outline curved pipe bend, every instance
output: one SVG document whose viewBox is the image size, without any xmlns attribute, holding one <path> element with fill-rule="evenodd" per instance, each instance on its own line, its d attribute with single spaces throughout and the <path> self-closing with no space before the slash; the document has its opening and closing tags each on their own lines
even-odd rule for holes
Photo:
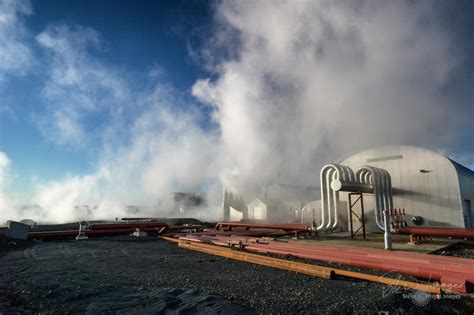
<svg viewBox="0 0 474 315">
<path fill-rule="evenodd" d="M 383 219 L 384 218 L 383 211 L 388 210 L 393 208 L 393 197 L 392 192 L 391 177 L 387 170 L 371 166 L 362 166 L 356 173 L 359 181 L 364 184 L 372 184 L 374 188 L 375 212 L 375 219 L 377 227 L 382 230 L 385 230 Z"/>
<path fill-rule="evenodd" d="M 377 227 L 381 230 L 385 230 L 384 225 L 384 217 L 383 210 L 393 209 L 393 201 L 391 179 L 390 175 L 386 170 L 371 166 L 364 166 L 360 168 L 355 173 L 350 167 L 331 163 L 326 165 L 322 168 L 320 173 L 321 195 L 321 222 L 315 229 L 318 231 L 323 230 L 330 231 L 336 228 L 339 224 L 338 220 L 339 212 L 339 191 L 335 191 L 331 186 L 332 180 L 339 180 L 346 183 L 354 183 L 372 185 L 375 203 L 375 220 Z"/>
</svg>

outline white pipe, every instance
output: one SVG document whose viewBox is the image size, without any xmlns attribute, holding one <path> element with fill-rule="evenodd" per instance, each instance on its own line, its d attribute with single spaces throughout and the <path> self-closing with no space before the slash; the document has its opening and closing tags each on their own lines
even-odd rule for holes
<svg viewBox="0 0 474 315">
<path fill-rule="evenodd" d="M 393 209 L 393 198 L 392 187 L 390 174 L 385 170 L 383 170 L 386 176 L 388 188 L 388 197 L 389 209 Z"/>
<path fill-rule="evenodd" d="M 389 210 L 384 210 L 383 215 L 384 213 L 384 224 L 385 228 L 384 235 L 384 241 L 385 249 L 387 250 L 391 250 L 392 248 L 392 239 L 390 230 L 389 215 Z"/>
<path fill-rule="evenodd" d="M 329 205 L 327 213 L 328 213 L 328 222 L 324 230 L 332 230 L 333 226 L 338 224 L 337 222 L 338 198 L 338 193 L 333 190 L 330 185 L 332 180 L 340 178 L 342 173 L 340 165 L 335 164 L 331 164 L 332 167 L 328 174 L 326 178 L 326 184 L 328 188 L 328 193 Z M 334 223 L 332 223 L 332 214 L 334 214 Z M 331 197 L 332 194 L 332 199 Z"/>
<path fill-rule="evenodd" d="M 355 182 L 355 176 L 353 170 L 347 166 L 340 165 L 336 165 L 336 169 L 339 171 L 333 176 L 333 179 L 341 180 L 340 175 L 342 172 L 342 181 L 351 183 Z M 339 192 L 333 191 L 334 200 L 335 204 L 334 211 L 334 222 L 332 226 L 330 226 L 331 231 L 332 230 L 338 227 L 339 212 L 338 210 L 339 208 Z"/>
<path fill-rule="evenodd" d="M 384 216 L 383 211 L 388 210 L 393 208 L 393 199 L 392 192 L 391 179 L 390 175 L 386 170 L 370 166 L 364 166 L 357 171 L 357 178 L 361 183 L 366 184 L 372 184 L 374 189 L 375 211 L 375 219 L 378 229 L 385 230 Z"/>
<path fill-rule="evenodd" d="M 376 225 L 380 229 L 385 231 L 384 210 L 393 209 L 393 202 L 391 181 L 390 174 L 385 170 L 371 166 L 365 166 L 359 169 L 356 173 L 348 166 L 333 164 L 328 164 L 323 167 L 320 174 L 321 192 L 321 222 L 316 228 L 317 231 L 324 229 L 329 231 L 335 229 L 339 223 L 339 189 L 331 187 L 332 181 L 338 181 L 347 185 L 354 184 L 370 185 L 373 189 L 375 204 L 375 210 L 374 214 Z"/>
<path fill-rule="evenodd" d="M 328 203 L 328 212 L 327 210 L 328 221 L 325 227 L 323 229 L 328 230 L 331 225 L 332 221 L 332 219 L 331 214 L 335 206 L 334 197 L 334 193 L 330 186 L 330 183 L 334 177 L 336 170 L 333 164 L 332 167 L 328 172 L 326 178 L 327 193 Z"/>
<path fill-rule="evenodd" d="M 377 199 L 378 203 L 378 207 L 376 212 L 377 214 L 377 223 L 378 227 L 382 230 L 385 230 L 384 219 L 384 217 L 383 212 L 385 207 L 384 204 L 384 181 L 380 173 L 379 169 L 372 167 L 372 176 L 376 178 L 378 190 L 377 188 L 377 193 L 374 192 L 374 195 Z"/>
<path fill-rule="evenodd" d="M 335 191 L 331 188 L 332 193 L 333 197 L 333 210 L 334 222 L 332 225 L 330 219 L 329 222 L 327 226 L 326 225 L 326 230 L 331 230 L 337 226 L 338 222 L 337 218 L 338 216 L 339 195 L 339 193 L 337 192 L 333 192 Z M 340 169 L 339 166 L 333 174 L 332 179 L 331 181 L 340 177 Z M 330 182 L 329 185 L 330 187 Z"/>
<path fill-rule="evenodd" d="M 327 174 L 326 174 L 329 169 L 333 167 L 330 163 L 329 165 L 324 166 L 321 170 L 320 175 L 321 195 L 321 220 L 320 225 L 316 227 L 317 231 L 321 230 L 325 225 L 325 210 L 328 205 L 328 203 L 326 199 L 327 197 L 327 193 L 328 187 L 325 182 Z"/>
<path fill-rule="evenodd" d="M 317 232 L 323 229 L 329 230 L 335 228 L 338 223 L 337 219 L 338 211 L 338 193 L 333 190 L 330 186 L 331 181 L 341 176 L 342 169 L 339 165 L 333 164 L 328 164 L 323 167 L 321 171 L 320 179 L 321 187 L 321 220 L 320 225 L 316 227 Z M 332 215 L 334 214 L 335 218 L 333 223 Z M 327 222 L 325 221 L 327 216 Z"/>
<path fill-rule="evenodd" d="M 380 169 L 370 166 L 364 166 L 357 171 L 359 181 L 363 184 L 371 184 L 374 190 L 373 192 L 375 204 L 375 208 L 374 215 L 376 224 L 379 229 L 384 230 L 383 215 L 381 212 L 384 203 L 383 198 L 384 193 L 384 189 L 382 181 L 382 177 L 386 177 L 381 175 Z"/>
<path fill-rule="evenodd" d="M 384 201 L 384 180 L 380 173 L 379 169 L 375 168 L 372 168 L 375 176 L 378 182 L 378 190 L 376 195 L 378 199 L 378 203 L 379 207 L 377 213 L 378 217 L 379 225 L 383 227 L 382 230 L 385 230 L 384 220 L 383 211 L 385 210 Z"/>
<path fill-rule="evenodd" d="M 354 172 L 352 169 L 346 166 L 334 164 L 328 164 L 322 168 L 320 177 L 321 187 L 321 224 L 315 229 L 318 231 L 324 229 L 329 231 L 335 229 L 339 224 L 339 192 L 334 190 L 331 186 L 331 182 L 334 180 L 339 180 L 343 182 L 349 182 L 353 183 L 356 181 Z"/>
</svg>

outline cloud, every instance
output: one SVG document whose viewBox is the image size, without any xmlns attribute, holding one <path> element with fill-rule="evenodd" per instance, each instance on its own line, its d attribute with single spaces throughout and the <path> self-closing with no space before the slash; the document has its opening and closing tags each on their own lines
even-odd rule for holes
<svg viewBox="0 0 474 315">
<path fill-rule="evenodd" d="M 48 78 L 42 92 L 42 98 L 47 105 L 45 114 L 34 117 L 44 136 L 54 143 L 79 149 L 91 144 L 90 140 L 97 140 L 89 135 L 97 131 L 95 124 L 87 124 L 88 121 L 96 121 L 120 111 L 122 106 L 127 99 L 126 89 L 119 73 L 112 67 L 107 67 L 96 59 L 90 52 L 100 50 L 100 41 L 99 34 L 93 29 L 79 26 L 55 25 L 48 28 L 36 36 L 37 41 L 41 47 L 50 53 L 50 58 L 47 67 Z"/>
<path fill-rule="evenodd" d="M 20 0 L 0 0 L 0 86 L 7 76 L 14 76 L 26 74 L 32 62 L 32 55 L 31 50 L 26 40 L 27 34 L 23 22 L 23 18 L 28 15 L 32 14 L 32 9 L 29 2 Z"/>
<path fill-rule="evenodd" d="M 204 129 L 203 115 L 198 109 L 195 102 L 184 94 L 161 82 L 161 76 L 156 75 L 156 66 L 152 69 L 147 86 L 151 88 L 132 89 L 122 72 L 95 55 L 100 45 L 100 38 L 97 32 L 89 28 L 62 25 L 50 27 L 36 37 L 39 44 L 50 53 L 49 74 L 41 96 L 48 103 L 45 114 L 37 119 L 44 136 L 59 145 L 72 147 L 84 151 L 94 144 L 100 143 L 94 171 L 84 175 L 68 176 L 62 179 L 48 182 L 38 182 L 31 202 L 44 209 L 35 213 L 36 220 L 63 222 L 84 219 L 100 219 L 125 215 L 129 210 L 126 205 L 155 205 L 168 199 L 172 191 L 206 191 L 216 179 L 217 173 L 214 169 L 216 135 L 211 131 Z M 160 213 L 141 213 L 141 215 L 159 215 L 171 210 L 164 204 Z M 84 204 L 95 206 L 94 210 L 76 207 Z M 93 126 L 88 125 L 89 118 L 95 121 Z"/>
<path fill-rule="evenodd" d="M 11 160 L 9 158 L 5 153 L 0 151 L 0 223 L 7 220 L 7 212 L 10 205 L 11 204 L 6 194 L 5 190 L 7 186 L 8 182 L 8 172 L 11 164 Z"/>
<path fill-rule="evenodd" d="M 164 197 L 163 192 L 168 193 L 172 191 L 202 191 L 209 182 L 215 180 L 217 175 L 215 162 L 218 139 L 217 135 L 200 127 L 199 118 L 201 114 L 189 104 L 186 111 L 177 109 L 174 104 L 176 100 L 165 97 L 159 93 L 153 95 L 151 99 L 147 100 L 150 104 L 150 108 L 136 120 L 132 136 L 132 146 L 127 148 L 136 157 L 138 151 L 145 160 L 144 167 L 141 175 L 143 188 L 146 193 L 157 198 Z"/>
<path fill-rule="evenodd" d="M 43 184 L 36 188 L 37 190 L 35 201 L 42 208 L 41 213 L 34 213 L 35 219 L 45 222 L 61 222 L 61 223 L 81 220 L 85 217 L 90 217 L 94 214 L 87 212 L 88 208 L 81 208 L 82 205 L 95 205 L 93 199 L 99 190 L 98 184 L 100 183 L 101 174 L 92 174 L 94 175 L 77 176 L 59 181 L 54 181 Z"/>
<path fill-rule="evenodd" d="M 178 191 L 198 192 L 205 191 L 215 183 L 217 176 L 217 169 L 214 164 L 216 151 L 216 136 L 200 127 L 199 114 L 188 105 L 186 111 L 178 109 L 179 99 L 176 92 L 157 84 L 141 101 L 144 109 L 134 120 L 126 139 L 112 139 L 113 146 L 103 150 L 96 170 L 91 174 L 80 176 L 70 176 L 58 181 L 40 183 L 36 189 L 32 201 L 45 210 L 35 213 L 35 219 L 45 222 L 65 222 L 86 219 L 108 219 L 130 214 L 127 205 L 161 205 L 159 212 L 144 209 L 140 214 L 154 216 L 165 215 L 172 210 L 167 203 L 171 192 Z M 209 217 L 208 209 L 202 209 L 203 213 L 197 215 Z M 94 209 L 76 207 L 80 205 L 94 205 Z M 214 211 L 213 216 L 218 217 L 218 212 Z"/>
<path fill-rule="evenodd" d="M 269 1 L 247 2 L 223 1 L 217 8 L 216 40 L 210 39 L 210 47 L 218 41 L 217 50 L 227 43 L 234 48 L 236 37 L 240 45 L 234 53 L 218 60 L 212 59 L 215 80 L 201 79 L 193 86 L 193 94 L 202 101 L 211 105 L 222 134 L 221 157 L 223 161 L 220 177 L 227 186 L 239 189 L 262 185 L 274 181 L 317 184 L 320 166 L 365 148 L 386 144 L 411 144 L 438 149 L 444 148 L 452 153 L 467 145 L 473 146 L 473 140 L 462 136 L 473 132 L 470 120 L 465 114 L 473 111 L 468 99 L 460 101 L 445 91 L 451 79 L 462 68 L 463 52 L 451 39 L 449 30 L 442 28 L 439 13 L 431 3 L 402 1 L 362 1 L 354 2 L 332 1 Z"/>
<path fill-rule="evenodd" d="M 37 119 L 44 136 L 60 146 L 67 146 L 86 152 L 97 146 L 98 156 L 94 161 L 94 170 L 88 174 L 75 174 L 53 181 L 39 182 L 32 200 L 44 210 L 35 213 L 35 220 L 63 222 L 75 220 L 108 218 L 128 214 L 127 204 L 157 204 L 174 191 L 209 191 L 217 208 L 219 194 L 218 182 L 236 191 L 256 194 L 263 186 L 276 181 L 299 184 L 316 184 L 321 165 L 340 159 L 355 151 L 383 144 L 412 144 L 444 150 L 472 160 L 472 137 L 465 137 L 471 129 L 472 108 L 467 98 L 452 95 L 448 87 L 452 77 L 458 74 L 464 63 L 464 50 L 453 41 L 449 30 L 443 28 L 436 5 L 406 1 L 361 1 L 353 2 L 331 1 L 269 1 L 247 2 L 223 1 L 216 5 L 214 35 L 191 53 L 211 72 L 210 78 L 199 79 L 192 88 L 193 99 L 167 85 L 156 66 L 151 70 L 146 83 L 137 88 L 122 70 L 109 63 L 102 53 L 100 33 L 86 27 L 62 25 L 50 26 L 36 37 L 38 45 L 48 53 L 47 79 L 41 96 L 47 108 Z M 169 209 L 163 203 L 160 213 L 143 211 L 140 215 L 164 215 Z M 220 215 L 216 207 L 202 215 Z M 77 207 L 85 204 L 98 206 L 94 209 Z M 208 105 L 196 104 L 197 100 Z"/>
<path fill-rule="evenodd" d="M 0 182 L 2 183 L 2 187 L 3 186 L 5 179 L 6 181 L 7 171 L 8 169 L 11 164 L 11 160 L 8 157 L 4 152 L 0 152 Z"/>
</svg>

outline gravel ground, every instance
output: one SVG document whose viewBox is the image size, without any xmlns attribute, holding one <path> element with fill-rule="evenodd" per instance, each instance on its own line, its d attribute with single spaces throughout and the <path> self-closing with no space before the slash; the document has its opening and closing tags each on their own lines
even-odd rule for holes
<svg viewBox="0 0 474 315">
<path fill-rule="evenodd" d="M 426 296 L 378 284 L 349 279 L 326 280 L 231 260 L 181 249 L 174 244 L 155 239 L 138 239 L 127 237 L 116 237 L 77 241 L 52 241 L 40 243 L 32 242 L 0 251 L 0 314 L 45 313 L 49 314 L 82 313 L 96 314 L 125 313 L 192 314 L 196 313 L 263 314 L 313 313 L 324 314 L 374 314 L 385 311 L 391 314 L 448 314 L 472 314 L 474 307 L 474 298 L 470 296 L 451 295 L 439 300 L 431 300 Z"/>
<path fill-rule="evenodd" d="M 451 245 L 433 252 L 431 253 L 433 254 L 447 256 L 452 256 L 457 257 L 474 259 L 474 241 L 460 241 L 462 242 L 455 243 Z"/>
</svg>

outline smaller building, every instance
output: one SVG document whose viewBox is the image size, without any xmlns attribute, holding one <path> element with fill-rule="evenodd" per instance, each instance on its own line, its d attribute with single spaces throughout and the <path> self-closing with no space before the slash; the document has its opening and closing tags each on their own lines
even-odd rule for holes
<svg viewBox="0 0 474 315">
<path fill-rule="evenodd" d="M 243 212 L 237 210 L 232 207 L 229 207 L 229 217 L 224 220 L 225 221 L 239 221 L 243 220 Z"/>
<path fill-rule="evenodd" d="M 291 211 L 289 207 L 283 203 L 277 200 L 273 199 L 261 199 L 257 198 L 251 202 L 248 206 L 247 217 L 248 220 L 257 220 L 279 222 L 286 221 L 292 216 Z"/>
<path fill-rule="evenodd" d="M 320 187 L 289 184 L 273 183 L 262 188 L 262 190 L 250 195 L 245 196 L 223 189 L 222 214 L 223 221 L 254 220 L 269 220 L 277 222 L 299 222 L 300 218 L 300 211 L 303 206 L 309 202 L 318 198 L 320 193 Z M 249 204 L 248 200 L 253 200 Z"/>
</svg>

